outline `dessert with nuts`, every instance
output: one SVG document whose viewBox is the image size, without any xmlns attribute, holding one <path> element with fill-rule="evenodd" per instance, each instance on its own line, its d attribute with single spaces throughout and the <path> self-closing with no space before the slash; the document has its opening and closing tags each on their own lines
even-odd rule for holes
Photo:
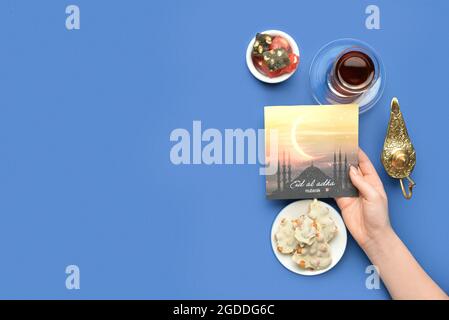
<svg viewBox="0 0 449 320">
<path fill-rule="evenodd" d="M 252 60 L 254 65 L 259 72 L 271 78 L 279 77 L 281 75 L 295 71 L 299 62 L 299 56 L 294 53 L 290 44 L 287 39 L 279 35 L 274 36 L 263 33 L 258 33 L 255 38 L 252 53 Z"/>
<path fill-rule="evenodd" d="M 278 227 L 275 237 L 278 251 L 283 254 L 290 255 L 292 259 L 300 269 L 311 270 L 322 270 L 328 268 L 332 263 L 332 259 L 331 248 L 329 244 L 335 237 L 338 232 L 338 229 L 335 222 L 330 215 L 328 208 L 315 199 L 310 205 L 308 212 L 292 219 L 283 219 Z"/>
</svg>

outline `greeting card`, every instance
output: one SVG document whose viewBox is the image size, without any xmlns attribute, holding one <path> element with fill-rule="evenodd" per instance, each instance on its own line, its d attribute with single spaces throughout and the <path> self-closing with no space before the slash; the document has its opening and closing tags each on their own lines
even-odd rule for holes
<svg viewBox="0 0 449 320">
<path fill-rule="evenodd" d="M 265 107 L 264 113 L 265 121 L 265 138 L 266 162 L 270 167 L 275 167 L 274 174 L 266 175 L 266 195 L 268 199 L 288 199 L 321 198 L 347 196 L 352 197 L 357 196 L 358 192 L 351 182 L 349 176 L 349 167 L 358 165 L 358 128 L 359 106 L 354 104 L 346 105 L 312 106 L 275 106 Z"/>
</svg>

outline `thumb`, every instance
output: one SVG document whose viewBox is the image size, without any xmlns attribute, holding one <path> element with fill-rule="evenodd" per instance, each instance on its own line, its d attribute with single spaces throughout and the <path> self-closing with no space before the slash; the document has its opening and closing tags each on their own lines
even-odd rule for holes
<svg viewBox="0 0 449 320">
<path fill-rule="evenodd" d="M 363 197 L 368 200 L 372 199 L 376 196 L 375 190 L 365 179 L 361 173 L 356 167 L 352 166 L 350 168 L 349 174 L 352 182 L 354 186 L 358 189 L 362 196 Z"/>
</svg>

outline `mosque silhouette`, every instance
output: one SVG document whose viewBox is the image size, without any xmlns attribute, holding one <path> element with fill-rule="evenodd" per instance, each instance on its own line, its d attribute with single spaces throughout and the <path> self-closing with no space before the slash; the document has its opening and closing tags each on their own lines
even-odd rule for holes
<svg viewBox="0 0 449 320">
<path fill-rule="evenodd" d="M 267 199 L 274 199 L 314 198 L 322 198 L 340 196 L 357 196 L 358 192 L 352 184 L 349 177 L 349 166 L 347 154 L 345 152 L 343 160 L 341 149 L 337 152 L 333 152 L 332 172 L 332 176 L 329 176 L 312 161 L 308 167 L 296 173 L 296 177 L 292 179 L 293 173 L 290 158 L 290 154 L 288 154 L 288 163 L 286 163 L 285 152 L 283 152 L 282 164 L 278 159 L 276 178 L 276 187 L 272 190 L 267 190 Z"/>
</svg>

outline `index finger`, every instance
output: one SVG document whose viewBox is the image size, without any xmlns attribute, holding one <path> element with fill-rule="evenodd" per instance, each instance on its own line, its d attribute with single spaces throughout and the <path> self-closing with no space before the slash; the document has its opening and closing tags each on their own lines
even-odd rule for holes
<svg viewBox="0 0 449 320">
<path fill-rule="evenodd" d="M 364 151 L 360 148 L 359 149 L 358 155 L 359 159 L 359 167 L 363 175 L 374 183 L 379 191 L 383 191 L 383 184 L 374 166 Z"/>
<path fill-rule="evenodd" d="M 378 177 L 377 171 L 368 157 L 365 153 L 360 147 L 358 153 L 359 162 L 359 166 L 363 175 L 365 176 L 368 175 L 373 175 L 377 177 Z"/>
</svg>

